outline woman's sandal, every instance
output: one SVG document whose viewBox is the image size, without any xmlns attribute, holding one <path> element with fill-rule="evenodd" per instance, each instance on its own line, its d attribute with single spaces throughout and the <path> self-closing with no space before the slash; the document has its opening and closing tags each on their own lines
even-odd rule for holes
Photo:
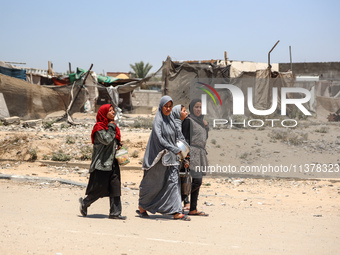
<svg viewBox="0 0 340 255">
<path fill-rule="evenodd" d="M 204 213 L 206 212 L 201 211 L 197 211 L 194 213 L 190 213 L 189 211 L 188 215 L 197 216 L 209 216 L 209 214 Z"/>
<path fill-rule="evenodd" d="M 184 214 L 180 214 L 180 217 L 175 217 L 174 215 L 174 219 L 177 220 L 191 221 L 191 218 Z"/>
<path fill-rule="evenodd" d="M 147 212 L 146 211 L 142 212 L 140 210 L 136 210 L 136 213 L 142 218 L 149 218 L 149 216 Z"/>
</svg>

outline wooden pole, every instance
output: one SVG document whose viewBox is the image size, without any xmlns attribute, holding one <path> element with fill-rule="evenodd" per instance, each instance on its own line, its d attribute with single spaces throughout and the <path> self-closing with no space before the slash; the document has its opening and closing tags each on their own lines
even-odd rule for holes
<svg viewBox="0 0 340 255">
<path fill-rule="evenodd" d="M 290 68 L 291 72 L 293 72 L 292 65 L 292 57 L 291 50 L 291 46 L 289 46 L 290 58 Z"/>
<path fill-rule="evenodd" d="M 268 67 L 271 68 L 270 61 L 270 54 L 280 41 L 279 39 L 276 43 L 268 53 Z"/>
<path fill-rule="evenodd" d="M 224 52 L 225 65 L 227 66 L 228 57 L 227 56 L 227 51 Z"/>
<path fill-rule="evenodd" d="M 50 75 L 51 69 L 51 61 L 48 61 L 48 75 Z"/>
</svg>

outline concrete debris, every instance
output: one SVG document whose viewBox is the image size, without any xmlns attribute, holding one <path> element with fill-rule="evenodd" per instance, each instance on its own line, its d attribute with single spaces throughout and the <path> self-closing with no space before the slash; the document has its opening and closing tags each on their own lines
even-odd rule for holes
<svg viewBox="0 0 340 255">
<path fill-rule="evenodd" d="M 16 116 L 12 117 L 3 118 L 4 125 L 20 125 L 20 118 L 18 117 L 14 117 Z"/>
<path fill-rule="evenodd" d="M 215 205 L 209 202 L 205 201 L 204 204 L 207 206 L 213 206 Z"/>
<path fill-rule="evenodd" d="M 40 119 L 36 120 L 34 120 L 22 121 L 22 126 L 26 128 L 34 128 L 42 125 L 42 120 Z"/>
</svg>

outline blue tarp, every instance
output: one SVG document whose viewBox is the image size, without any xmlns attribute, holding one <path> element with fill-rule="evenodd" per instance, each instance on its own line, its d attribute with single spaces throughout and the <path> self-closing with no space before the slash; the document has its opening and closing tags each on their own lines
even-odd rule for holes
<svg viewBox="0 0 340 255">
<path fill-rule="evenodd" d="M 0 73 L 5 75 L 17 78 L 22 79 L 26 81 L 26 70 L 17 69 L 2 67 L 4 66 L 0 66 Z"/>
</svg>

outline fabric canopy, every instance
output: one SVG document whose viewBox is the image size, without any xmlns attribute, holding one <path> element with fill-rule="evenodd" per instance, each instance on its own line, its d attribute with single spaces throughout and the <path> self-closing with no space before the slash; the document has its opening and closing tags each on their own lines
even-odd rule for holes
<svg viewBox="0 0 340 255">
<path fill-rule="evenodd" d="M 12 68 L 8 68 L 3 66 L 0 66 L 0 73 L 8 76 L 24 80 L 26 81 L 26 70 Z"/>
</svg>

